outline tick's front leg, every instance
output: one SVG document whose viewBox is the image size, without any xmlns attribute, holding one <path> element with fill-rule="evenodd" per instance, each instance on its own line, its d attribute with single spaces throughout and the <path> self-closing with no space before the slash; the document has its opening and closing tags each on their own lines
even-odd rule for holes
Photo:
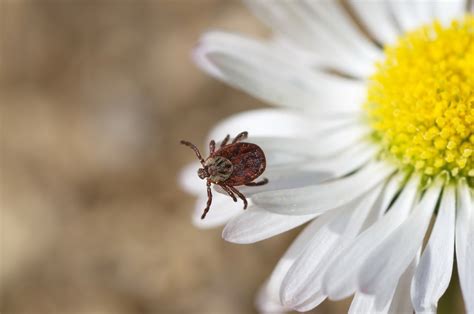
<svg viewBox="0 0 474 314">
<path fill-rule="evenodd" d="M 230 135 L 228 134 L 221 143 L 220 147 L 222 148 L 223 147 L 226 145 L 230 138 Z"/>
<path fill-rule="evenodd" d="M 246 209 L 248 204 L 246 197 L 239 191 L 234 187 L 230 186 L 229 187 L 232 191 L 233 192 L 238 195 L 240 199 L 241 198 L 244 204 L 244 209 Z"/>
<path fill-rule="evenodd" d="M 214 153 L 215 149 L 215 141 L 213 140 L 211 140 L 209 144 L 210 155 L 212 155 Z"/>
<path fill-rule="evenodd" d="M 247 183 L 244 185 L 249 186 L 259 186 L 267 184 L 269 182 L 267 178 L 262 179 L 264 180 L 257 182 L 253 182 Z"/>
<path fill-rule="evenodd" d="M 239 133 L 232 142 L 232 144 L 236 143 L 247 138 L 248 136 L 248 132 L 246 131 Z"/>
<path fill-rule="evenodd" d="M 203 163 L 203 166 L 205 162 L 200 153 L 197 147 L 193 144 L 187 141 L 181 140 L 180 143 L 189 147 L 193 150 L 200 161 L 202 165 Z"/>
<path fill-rule="evenodd" d="M 207 191 L 208 199 L 206 208 L 205 208 L 203 213 L 201 217 L 201 219 L 204 219 L 206 216 L 210 208 L 212 201 L 211 183 L 212 182 L 208 180 L 207 183 Z"/>
</svg>

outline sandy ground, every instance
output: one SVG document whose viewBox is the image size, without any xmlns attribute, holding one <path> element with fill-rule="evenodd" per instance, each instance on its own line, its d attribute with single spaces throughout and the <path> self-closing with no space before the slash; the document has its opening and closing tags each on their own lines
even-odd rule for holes
<svg viewBox="0 0 474 314">
<path fill-rule="evenodd" d="M 1 201 L 1 258 L 0 263 L 1 313 L 14 314 L 201 313 L 254 313 L 254 295 L 298 230 L 249 246 L 230 244 L 220 238 L 220 228 L 202 231 L 192 226 L 190 216 L 195 200 L 179 189 L 176 174 L 195 157 L 177 143 L 183 138 L 202 144 L 206 134 L 215 123 L 233 113 L 265 105 L 206 76 L 191 63 L 190 53 L 201 33 L 212 28 L 234 30 L 263 37 L 267 32 L 238 1 L 207 0 L 103 1 L 41 1 L 1 0 L 0 5 L 0 32 Z M 326 302 L 313 313 L 343 313 L 348 302 Z"/>
</svg>

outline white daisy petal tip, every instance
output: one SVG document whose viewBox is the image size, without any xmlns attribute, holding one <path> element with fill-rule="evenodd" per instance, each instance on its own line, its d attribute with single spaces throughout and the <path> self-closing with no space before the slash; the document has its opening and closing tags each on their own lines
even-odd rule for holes
<svg viewBox="0 0 474 314">
<path fill-rule="evenodd" d="M 255 305 L 258 310 L 260 314 L 282 314 L 287 313 L 290 309 L 284 307 L 275 296 L 273 296 L 270 288 L 269 287 L 269 283 L 268 281 L 258 290 L 257 297 L 255 301 Z"/>
<path fill-rule="evenodd" d="M 209 56 L 211 50 L 206 45 L 202 43 L 198 43 L 192 51 L 191 57 L 194 62 L 198 67 L 212 76 L 219 79 L 223 79 L 223 74 L 219 69 L 212 61 L 212 60 Z"/>
</svg>

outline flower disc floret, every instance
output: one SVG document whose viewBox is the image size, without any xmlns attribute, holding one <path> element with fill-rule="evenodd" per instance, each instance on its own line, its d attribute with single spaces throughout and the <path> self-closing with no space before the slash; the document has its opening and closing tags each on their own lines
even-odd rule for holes
<svg viewBox="0 0 474 314">
<path fill-rule="evenodd" d="M 401 167 L 420 172 L 426 176 L 434 176 L 444 171 L 455 180 L 465 176 L 472 185 L 474 177 L 474 16 L 469 15 L 460 21 L 453 21 L 449 27 L 443 27 L 438 21 L 402 36 L 396 44 L 385 48 L 386 59 L 377 65 L 377 70 L 370 80 L 366 107 L 369 123 L 373 129 L 373 137 L 383 148 L 383 157 L 394 161 Z"/>
</svg>

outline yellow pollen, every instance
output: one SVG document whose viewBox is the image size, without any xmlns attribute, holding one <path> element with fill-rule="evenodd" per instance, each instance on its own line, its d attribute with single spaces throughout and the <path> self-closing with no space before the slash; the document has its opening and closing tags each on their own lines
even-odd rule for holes
<svg viewBox="0 0 474 314">
<path fill-rule="evenodd" d="M 377 65 L 377 72 L 370 78 L 367 100 L 365 104 L 369 123 L 373 130 L 373 137 L 383 148 L 382 156 L 397 163 L 400 167 L 416 171 L 430 177 L 445 171 L 453 179 L 465 177 L 472 186 L 474 179 L 474 15 L 467 15 L 462 21 L 453 21 L 449 27 L 444 27 L 438 22 L 420 28 L 401 37 L 396 44 L 385 48 L 386 59 Z"/>
</svg>

